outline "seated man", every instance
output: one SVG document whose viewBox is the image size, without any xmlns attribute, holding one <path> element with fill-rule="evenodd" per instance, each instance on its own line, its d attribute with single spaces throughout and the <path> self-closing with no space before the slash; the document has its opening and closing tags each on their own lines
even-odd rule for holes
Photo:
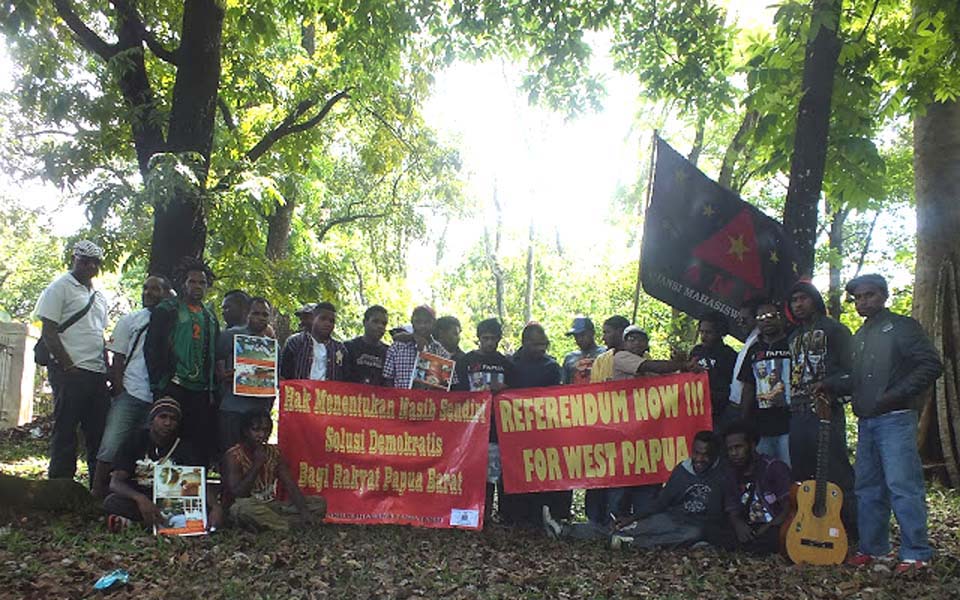
<svg viewBox="0 0 960 600">
<path fill-rule="evenodd" d="M 160 509 L 153 501 L 154 466 L 165 462 L 185 466 L 197 464 L 195 456 L 187 443 L 183 442 L 179 436 L 181 413 L 180 404 L 167 396 L 154 401 L 148 417 L 149 429 L 140 431 L 121 445 L 114 458 L 109 487 L 111 493 L 105 498 L 103 506 L 108 515 L 108 528 L 113 532 L 127 527 L 132 521 L 142 522 L 145 526 L 164 525 L 166 520 Z M 207 492 L 208 527 L 212 530 L 222 523 L 222 512 L 214 493 Z"/>
<path fill-rule="evenodd" d="M 694 438 L 691 457 L 676 466 L 666 484 L 661 488 L 649 512 L 635 515 L 622 522 L 611 532 L 592 523 L 562 525 L 553 519 L 548 507 L 543 507 L 544 526 L 550 536 L 589 539 L 610 537 L 611 545 L 616 548 L 627 546 L 638 548 L 649 548 L 663 546 L 680 546 L 714 538 L 723 526 L 723 509 L 724 481 L 731 476 L 719 459 L 719 443 L 711 431 L 700 431 Z"/>
<path fill-rule="evenodd" d="M 794 483 L 789 467 L 783 462 L 756 452 L 758 438 L 750 426 L 743 420 L 729 424 L 725 431 L 724 437 L 729 461 L 733 472 L 726 482 L 724 507 L 736 537 L 721 545 L 757 554 L 773 554 L 779 550 L 779 526 L 788 518 L 787 499 Z"/>
<path fill-rule="evenodd" d="M 290 527 L 289 517 L 298 514 L 302 525 L 309 525 L 314 519 L 321 520 L 326 512 L 326 501 L 321 497 L 312 496 L 304 498 L 281 458 L 278 446 L 266 444 L 272 432 L 272 421 L 268 412 L 245 414 L 241 441 L 228 450 L 223 457 L 224 474 L 223 503 L 233 522 L 258 530 L 288 531 Z M 280 502 L 275 499 L 276 484 L 279 480 L 293 504 Z"/>
</svg>

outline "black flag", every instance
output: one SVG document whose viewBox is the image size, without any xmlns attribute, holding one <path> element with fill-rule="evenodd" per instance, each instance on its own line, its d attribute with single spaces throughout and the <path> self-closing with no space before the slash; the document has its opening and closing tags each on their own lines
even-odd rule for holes
<svg viewBox="0 0 960 600">
<path fill-rule="evenodd" d="M 645 216 L 641 261 L 642 285 L 648 294 L 696 318 L 712 310 L 718 311 L 727 317 L 731 333 L 743 341 L 748 333 L 738 318 L 740 305 L 751 299 L 768 298 L 783 301 L 789 288 L 798 277 L 793 244 L 786 237 L 780 224 L 740 198 L 737 194 L 712 181 L 661 139 L 656 137 L 656 163 L 652 199 Z"/>
</svg>

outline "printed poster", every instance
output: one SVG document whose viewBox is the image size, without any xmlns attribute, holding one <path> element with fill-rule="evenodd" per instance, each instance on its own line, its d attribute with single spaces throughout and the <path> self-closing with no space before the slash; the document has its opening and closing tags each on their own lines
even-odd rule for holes
<svg viewBox="0 0 960 600">
<path fill-rule="evenodd" d="M 160 509 L 166 521 L 165 526 L 154 527 L 154 534 L 159 535 L 195 536 L 206 534 L 207 526 L 205 467 L 193 466 L 179 466 L 166 462 L 155 465 L 154 474 L 154 502 Z"/>
<path fill-rule="evenodd" d="M 422 351 L 418 353 L 416 365 L 412 373 L 411 388 L 422 389 L 432 389 L 449 390 L 451 385 L 455 366 L 455 361 L 433 354 Z"/>
<path fill-rule="evenodd" d="M 236 335 L 234 339 L 234 363 L 233 390 L 235 395 L 272 398 L 276 396 L 277 390 L 277 342 L 274 338 L 243 335 Z"/>
</svg>

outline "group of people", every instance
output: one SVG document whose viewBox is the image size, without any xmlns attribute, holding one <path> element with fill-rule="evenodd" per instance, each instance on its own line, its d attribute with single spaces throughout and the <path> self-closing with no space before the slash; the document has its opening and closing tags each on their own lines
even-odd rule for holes
<svg viewBox="0 0 960 600">
<path fill-rule="evenodd" d="M 619 315 L 603 321 L 600 346 L 592 319 L 576 316 L 568 332 L 578 347 L 559 363 L 547 353 L 550 341 L 542 325 L 532 322 L 523 327 L 520 348 L 509 357 L 499 351 L 503 331 L 498 319 L 482 320 L 476 327 L 477 350 L 460 349 L 461 323 L 453 316 L 439 317 L 428 305 L 414 308 L 408 325 L 388 330 L 389 311 L 375 304 L 363 315 L 363 334 L 344 343 L 334 337 L 338 310 L 329 302 L 306 305 L 296 312 L 300 329 L 286 339 L 279 354 L 278 378 L 344 381 L 408 389 L 421 350 L 456 361 L 451 389 L 476 391 L 589 383 L 686 371 L 708 372 L 714 430 L 696 434 L 689 459 L 677 466 L 666 485 L 586 490 L 586 523 L 571 523 L 572 491 L 509 495 L 503 490 L 495 425 L 491 425 L 486 518 L 491 519 L 496 502 L 498 519 L 505 524 L 544 527 L 552 536 L 608 539 L 615 547 L 705 543 L 760 552 L 773 552 L 792 483 L 815 478 L 821 420 L 816 405 L 830 405 L 828 478 L 844 490 L 844 525 L 860 548 L 847 562 L 861 566 L 888 558 L 890 508 L 901 526 L 900 572 L 927 566 L 933 554 L 927 540 L 924 479 L 916 445 L 918 400 L 942 372 L 941 360 L 916 320 L 889 312 L 887 282 L 877 274 L 854 278 L 846 288 L 865 322 L 855 335 L 827 314 L 821 295 L 810 282 L 796 282 L 786 298 L 750 302 L 740 313 L 749 334 L 739 353 L 724 343 L 728 323 L 718 312 L 705 315 L 698 323 L 699 342 L 687 355 L 659 361 L 650 357 L 648 333 Z M 111 527 L 161 519 L 150 493 L 149 473 L 159 461 L 218 467 L 223 479 L 219 493 L 209 493 L 211 525 L 228 519 L 258 528 L 287 529 L 294 515 L 309 522 L 324 512 L 323 500 L 300 495 L 275 447 L 268 444 L 273 400 L 235 394 L 232 386 L 234 339 L 238 335 L 273 337 L 271 301 L 235 289 L 222 296 L 221 321 L 204 302 L 214 278 L 207 264 L 186 258 L 171 276 L 151 275 L 143 282 L 142 309 L 121 318 L 105 343 L 107 303 L 93 285 L 104 255 L 97 245 L 85 240 L 75 245 L 71 269 L 46 287 L 36 306 L 56 405 L 49 477 L 73 477 L 76 466 L 76 430 L 84 431 L 93 494 L 104 499 Z M 860 423 L 855 470 L 848 457 L 843 403 L 850 400 Z M 288 503 L 278 502 L 273 495 L 278 481 L 287 492 Z"/>
</svg>

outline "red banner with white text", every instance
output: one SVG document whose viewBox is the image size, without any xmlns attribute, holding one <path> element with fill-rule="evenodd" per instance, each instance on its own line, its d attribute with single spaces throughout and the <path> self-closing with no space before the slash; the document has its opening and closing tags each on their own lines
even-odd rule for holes
<svg viewBox="0 0 960 600">
<path fill-rule="evenodd" d="M 663 483 L 676 465 L 688 458 L 696 431 L 711 429 L 710 399 L 707 374 L 683 374 L 639 378 L 595 384 L 508 390 L 495 396 L 493 409 L 498 430 L 504 485 L 508 493 L 616 487 Z"/>
<path fill-rule="evenodd" d="M 326 521 L 339 523 L 400 524 L 439 528 L 482 529 L 488 456 L 487 449 L 490 424 L 490 393 L 405 390 L 335 382 L 295 380 L 281 382 L 279 441 L 283 457 L 303 494 L 324 496 L 328 505 Z"/>
</svg>

